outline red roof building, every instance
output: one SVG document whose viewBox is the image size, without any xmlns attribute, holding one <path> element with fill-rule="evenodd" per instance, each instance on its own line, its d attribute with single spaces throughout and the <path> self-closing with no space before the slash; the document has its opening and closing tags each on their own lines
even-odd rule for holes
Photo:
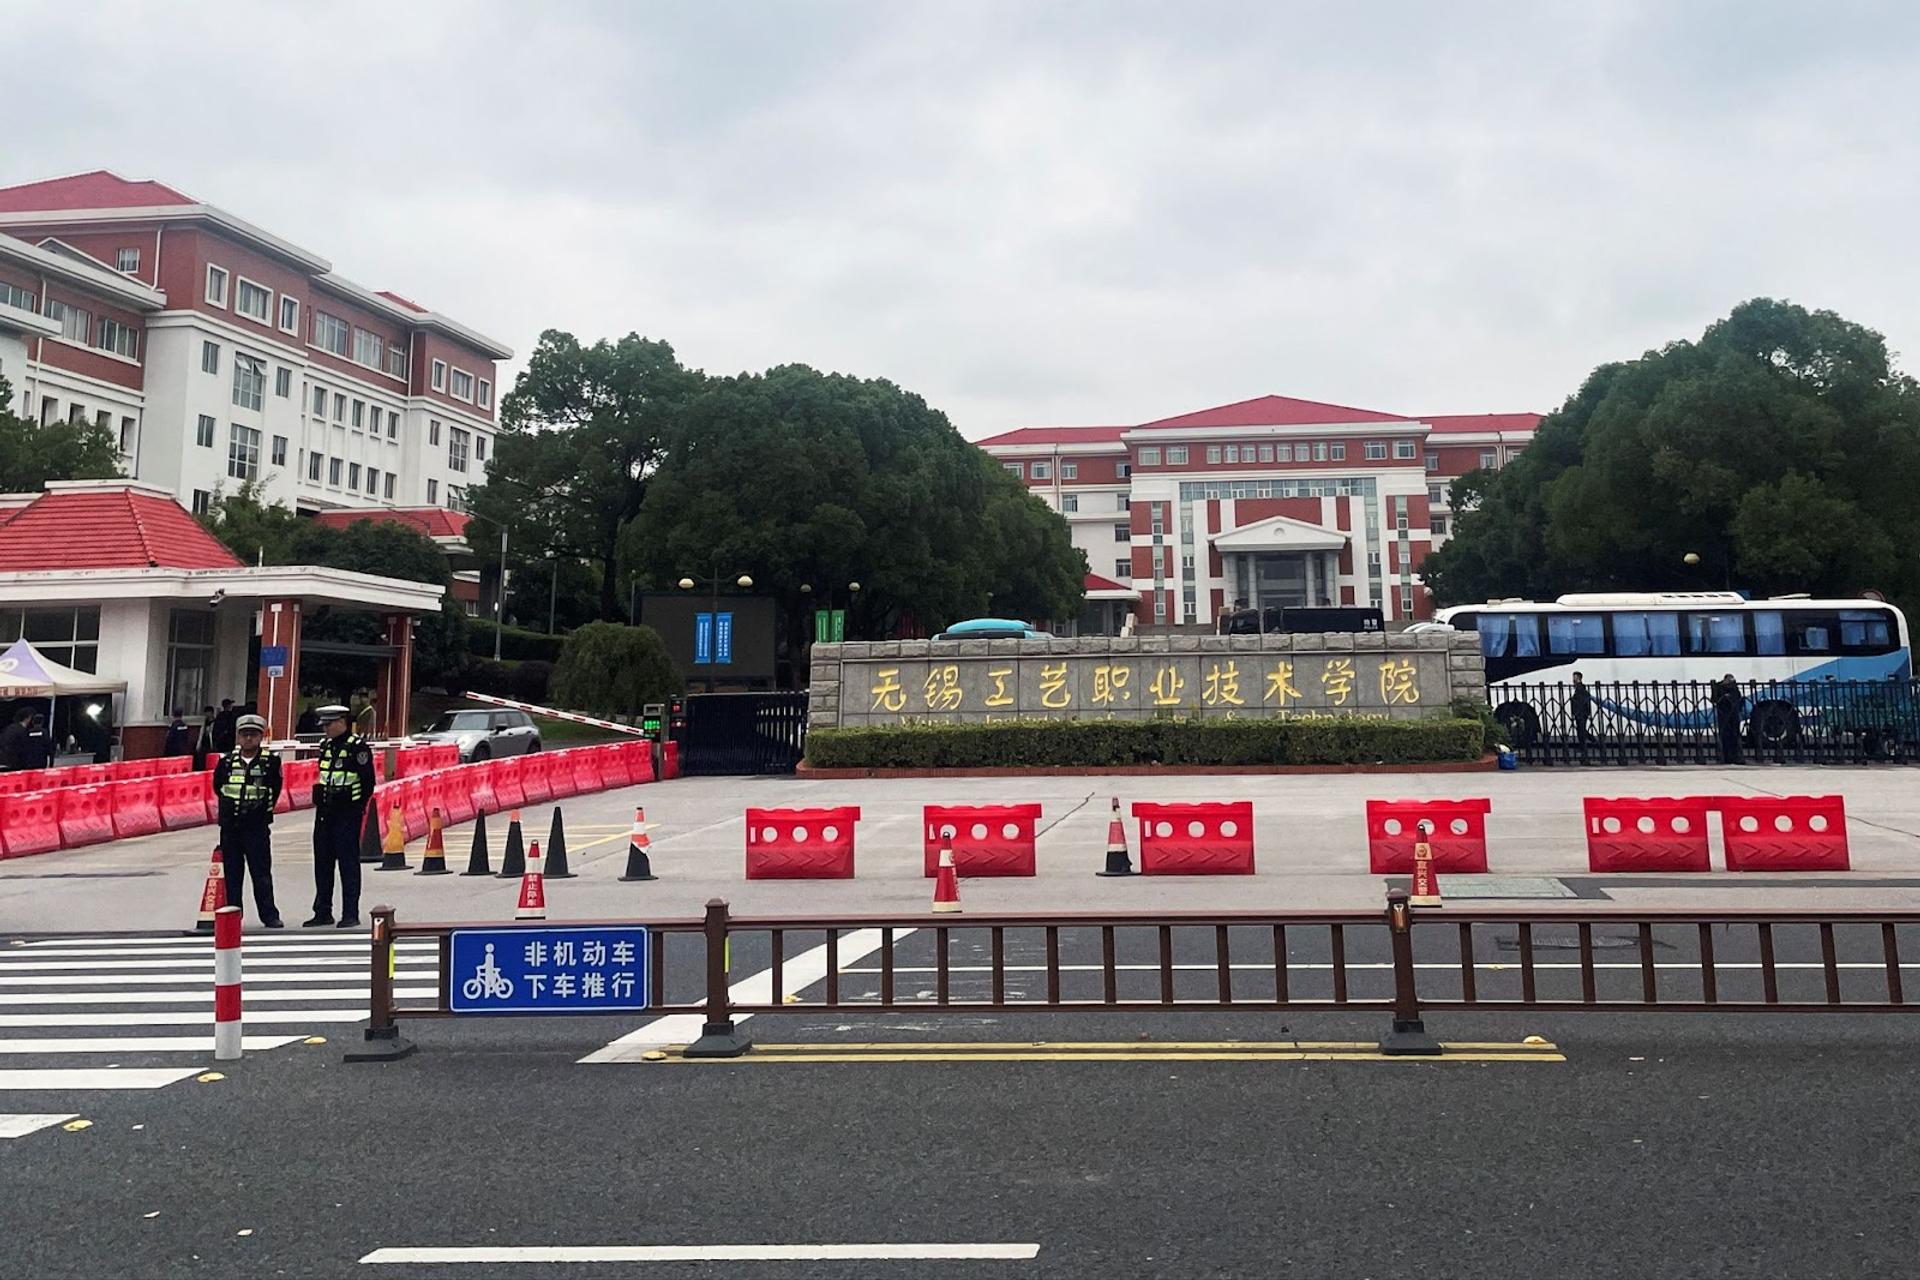
<svg viewBox="0 0 1920 1280">
<path fill-rule="evenodd" d="M 114 482 L 55 482 L 41 495 L 11 513 L 0 529 L 0 572 L 127 568 L 220 569 L 241 567 L 241 562 L 176 502 L 169 493 Z"/>
</svg>

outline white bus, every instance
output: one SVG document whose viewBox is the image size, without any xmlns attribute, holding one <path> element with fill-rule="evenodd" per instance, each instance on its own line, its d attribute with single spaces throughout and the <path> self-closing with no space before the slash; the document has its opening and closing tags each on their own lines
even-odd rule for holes
<svg viewBox="0 0 1920 1280">
<path fill-rule="evenodd" d="M 1806 688 L 1831 682 L 1909 682 L 1913 675 L 1907 623 L 1900 609 L 1872 599 L 1823 600 L 1797 596 L 1750 600 L 1732 592 L 1572 593 L 1551 602 L 1504 600 L 1441 610 L 1438 623 L 1480 634 L 1491 704 L 1518 744 L 1533 739 L 1540 727 L 1536 712 L 1516 695 L 1522 684 L 1565 684 L 1576 670 L 1592 686 L 1711 682 L 1730 672 L 1748 693 L 1747 711 L 1751 734 L 1758 743 L 1792 741 L 1807 715 Z M 1711 710 L 1649 719 L 1622 701 L 1608 709 L 1656 728 L 1698 728 L 1711 723 Z"/>
</svg>

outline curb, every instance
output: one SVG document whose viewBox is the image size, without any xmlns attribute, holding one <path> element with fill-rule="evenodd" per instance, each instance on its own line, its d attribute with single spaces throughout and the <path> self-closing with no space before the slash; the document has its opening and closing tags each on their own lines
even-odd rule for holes
<svg viewBox="0 0 1920 1280">
<path fill-rule="evenodd" d="M 1383 774 L 1429 773 L 1472 773 L 1498 771 L 1498 756 L 1489 754 L 1476 761 L 1449 761 L 1409 764 L 1291 765 L 1168 765 L 991 767 L 951 768 L 893 768 L 873 767 L 823 768 L 801 762 L 795 771 L 798 777 L 815 780 L 893 779 L 902 778 L 1160 776 Z"/>
</svg>

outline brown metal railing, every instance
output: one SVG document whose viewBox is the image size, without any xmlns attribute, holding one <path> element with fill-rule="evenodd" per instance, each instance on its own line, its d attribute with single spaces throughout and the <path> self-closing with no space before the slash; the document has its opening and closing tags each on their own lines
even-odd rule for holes
<svg viewBox="0 0 1920 1280">
<path fill-rule="evenodd" d="M 1601 909 L 1414 909 L 1403 889 L 1393 889 L 1383 910 L 1024 915 L 907 915 L 864 918 L 735 917 L 716 899 L 700 919 L 565 923 L 648 926 L 648 1014 L 700 1014 L 704 1030 L 689 1056 L 735 1056 L 749 1047 L 735 1016 L 827 1011 L 980 1014 L 1075 1012 L 1361 1011 L 1389 1013 L 1386 1053 L 1429 1054 L 1441 1051 L 1423 1028 L 1425 1011 L 1875 1012 L 1917 1009 L 1905 1001 L 1897 930 L 1920 925 L 1920 912 L 1727 910 L 1702 912 Z M 401 924 L 388 906 L 372 911 L 372 1008 L 364 1059 L 405 1053 L 399 1021 L 448 1016 L 450 938 L 456 928 L 504 928 L 500 923 Z M 395 943 L 420 936 L 438 938 L 437 999 L 433 1006 L 399 1006 L 392 982 Z M 732 945 L 757 936 L 768 944 L 766 999 L 734 1001 L 729 966 Z M 1819 935 L 1819 964 L 1777 959 L 1777 929 L 1812 929 Z M 793 981 L 790 943 L 821 938 L 825 973 Z M 1838 930 L 1878 935 L 1867 960 L 1841 959 Z M 1782 974 L 1818 967 L 1819 996 L 1783 995 Z M 864 930 L 862 953 L 878 956 L 873 968 L 843 968 L 843 941 Z M 1877 970 L 1875 990 L 1847 997 L 1842 973 Z M 986 965 L 955 964 L 956 945 L 985 942 Z M 1039 942 L 1037 964 L 1010 963 L 1009 941 Z M 1144 935 L 1151 961 L 1122 961 L 1122 943 Z M 902 971 L 933 974 L 932 988 L 902 991 Z M 1012 976 L 1042 974 L 1045 992 L 1014 991 Z M 931 952 L 928 964 L 900 965 L 902 948 Z M 958 979 L 980 972 L 986 975 L 985 991 L 966 989 Z M 1066 963 L 1065 955 L 1092 954 L 1097 937 L 1098 963 Z M 1546 949 L 1573 954 L 1572 962 L 1541 960 Z M 1724 988 L 1746 985 L 1757 974 L 1758 990 L 1744 996 Z M 1212 978 L 1202 994 L 1189 975 L 1200 975 Z M 1626 962 L 1601 958 L 1615 951 L 1632 953 Z M 1496 956 L 1510 944 L 1518 965 Z"/>
</svg>

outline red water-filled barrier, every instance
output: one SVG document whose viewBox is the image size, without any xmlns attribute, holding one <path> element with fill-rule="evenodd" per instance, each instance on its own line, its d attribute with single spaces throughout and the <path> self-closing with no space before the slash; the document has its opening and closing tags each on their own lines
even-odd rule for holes
<svg viewBox="0 0 1920 1280">
<path fill-rule="evenodd" d="M 671 741 L 664 744 L 662 749 L 663 759 L 661 774 L 663 780 L 672 780 L 680 777 L 680 744 L 676 741 Z"/>
<path fill-rule="evenodd" d="M 476 784 L 487 776 L 486 768 L 463 767 L 443 770 L 435 775 L 441 780 L 443 806 L 442 810 L 444 823 L 449 826 L 463 824 L 472 820 L 475 815 L 477 804 L 475 796 Z"/>
<path fill-rule="evenodd" d="M 1617 798 L 1584 797 L 1583 806 L 1589 867 L 1592 872 L 1704 872 L 1711 869 L 1708 816 L 1715 803 L 1710 797 L 1648 798 L 1621 797 Z"/>
<path fill-rule="evenodd" d="M 858 807 L 848 806 L 828 809 L 746 809 L 746 879 L 854 878 L 855 871 L 855 826 L 861 814 Z"/>
<path fill-rule="evenodd" d="M 525 756 L 492 762 L 487 766 L 497 810 L 504 811 L 519 807 L 526 802 L 523 783 Z"/>
<path fill-rule="evenodd" d="M 549 801 L 555 795 L 551 775 L 550 756 L 543 753 L 521 757 L 521 771 L 520 778 L 525 804 L 532 805 Z"/>
<path fill-rule="evenodd" d="M 0 773 L 0 797 L 37 789 L 29 785 L 28 771 L 9 771 Z"/>
<path fill-rule="evenodd" d="M 15 857 L 57 850 L 62 846 L 58 817 L 58 792 L 49 790 L 20 793 L 0 798 L 0 856 Z"/>
<path fill-rule="evenodd" d="M 1142 874 L 1194 875 L 1199 874 L 1253 875 L 1254 871 L 1253 807 L 1251 801 L 1219 803 L 1134 803 L 1130 809 L 1137 822 Z"/>
<path fill-rule="evenodd" d="M 410 841 L 425 835 L 428 823 L 426 788 L 422 785 L 425 780 L 420 778 L 407 778 L 396 785 L 396 793 L 403 809 L 406 839 Z"/>
<path fill-rule="evenodd" d="M 161 782 L 156 776 L 140 779 L 126 780 L 110 784 L 113 834 L 117 838 L 129 838 L 157 833 L 163 829 L 159 804 Z"/>
<path fill-rule="evenodd" d="M 319 763 L 317 759 L 284 763 L 282 767 L 283 798 L 287 800 L 291 809 L 305 809 L 312 807 L 314 790 L 317 780 Z"/>
<path fill-rule="evenodd" d="M 464 783 L 463 789 L 475 814 L 480 812 L 495 813 L 500 807 L 496 799 L 495 782 L 497 771 L 493 762 L 482 762 L 456 771 Z"/>
<path fill-rule="evenodd" d="M 605 783 L 597 749 L 584 749 L 575 749 L 565 752 L 563 756 L 570 759 L 575 795 L 601 790 Z"/>
<path fill-rule="evenodd" d="M 161 777 L 190 772 L 193 758 L 189 756 L 158 757 L 154 761 L 154 776 Z"/>
<path fill-rule="evenodd" d="M 173 773 L 159 778 L 159 810 L 163 825 L 169 831 L 206 824 L 209 820 L 208 801 L 211 793 L 207 773 Z"/>
<path fill-rule="evenodd" d="M 113 784 L 103 783 L 98 785 L 66 787 L 54 793 L 58 798 L 58 818 L 62 846 L 68 848 L 107 841 L 114 838 L 112 795 Z"/>
<path fill-rule="evenodd" d="M 1036 829 L 1043 807 L 1037 803 L 992 806 L 925 806 L 923 812 L 923 864 L 925 877 L 936 877 L 941 848 L 951 846 L 957 874 L 968 877 L 1036 875 Z"/>
<path fill-rule="evenodd" d="M 1374 874 L 1411 874 L 1414 868 L 1414 847 L 1423 841 L 1429 845 L 1434 872 L 1483 873 L 1489 870 L 1485 822 L 1491 804 L 1488 798 L 1430 800 L 1369 800 L 1365 806 L 1370 872 Z"/>
<path fill-rule="evenodd" d="M 1727 869 L 1731 871 L 1849 870 L 1850 862 L 1844 802 L 1840 795 L 1819 796 L 1725 796 L 1719 798 Z"/>
<path fill-rule="evenodd" d="M 121 761 L 113 766 L 113 781 L 139 780 L 155 777 L 158 772 L 158 759 L 148 759 Z"/>
</svg>

